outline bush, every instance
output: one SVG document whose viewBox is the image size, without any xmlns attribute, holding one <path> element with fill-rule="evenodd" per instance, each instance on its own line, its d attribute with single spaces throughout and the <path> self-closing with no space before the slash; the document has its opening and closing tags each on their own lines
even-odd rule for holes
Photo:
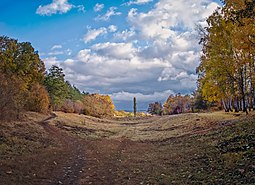
<svg viewBox="0 0 255 185">
<path fill-rule="evenodd" d="M 6 75 L 0 73 L 0 119 L 3 120 L 10 120 L 17 119 L 19 118 L 19 114 L 23 108 L 24 104 L 24 92 L 21 87 L 19 80 Z"/>
<path fill-rule="evenodd" d="M 74 113 L 74 104 L 72 100 L 68 99 L 66 99 L 63 104 L 61 108 L 61 112 L 62 111 L 66 113 Z"/>
<path fill-rule="evenodd" d="M 76 101 L 75 101 L 73 106 L 74 108 L 74 113 L 76 113 L 80 114 L 84 112 L 83 109 L 84 111 L 84 106 L 82 102 L 78 100 Z"/>
<path fill-rule="evenodd" d="M 49 102 L 50 104 L 48 93 L 44 86 L 41 85 L 37 83 L 38 84 L 33 85 L 28 95 L 28 99 L 26 105 L 26 109 L 30 111 L 33 111 L 43 113 L 47 113 L 49 109 Z"/>
<path fill-rule="evenodd" d="M 96 117 L 110 117 L 114 116 L 114 105 L 110 97 L 111 96 L 105 95 L 94 94 L 90 95 L 85 95 L 83 99 L 84 109 L 84 114 Z"/>
</svg>

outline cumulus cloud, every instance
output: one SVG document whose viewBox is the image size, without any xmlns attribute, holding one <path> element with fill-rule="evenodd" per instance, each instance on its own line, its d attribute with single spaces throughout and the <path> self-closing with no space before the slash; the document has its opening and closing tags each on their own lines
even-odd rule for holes
<svg viewBox="0 0 255 185">
<path fill-rule="evenodd" d="M 109 19 L 113 16 L 121 15 L 121 12 L 117 12 L 116 9 L 117 11 L 117 7 L 110 7 L 108 11 L 103 15 L 100 15 L 95 18 L 95 20 L 101 20 L 106 21 L 111 20 Z"/>
<path fill-rule="evenodd" d="M 117 30 L 117 26 L 113 25 L 110 25 L 108 28 L 109 32 L 116 32 Z"/>
<path fill-rule="evenodd" d="M 169 0 L 161 0 L 156 4 L 154 9 L 146 13 L 143 12 L 139 13 L 136 9 L 132 8 L 128 14 L 128 19 L 131 24 L 146 38 L 159 39 L 167 40 L 174 34 L 175 30 L 180 30 L 184 29 L 189 31 L 194 29 L 197 23 L 201 22 L 203 20 L 215 10 L 218 5 L 213 2 L 210 3 L 206 0 L 203 1 L 197 0 L 188 1 L 184 0 L 175 1 Z"/>
<path fill-rule="evenodd" d="M 46 16 L 50 16 L 54 14 L 62 14 L 66 13 L 72 9 L 75 8 L 79 11 L 77 12 L 85 12 L 85 8 L 84 5 L 76 5 L 78 6 L 68 3 L 68 0 L 53 0 L 52 3 L 45 5 L 41 5 L 37 8 L 36 13 L 40 15 Z"/>
<path fill-rule="evenodd" d="M 103 27 L 102 28 L 96 29 L 92 29 L 88 30 L 88 31 L 84 36 L 83 40 L 86 44 L 87 43 L 94 40 L 99 36 L 103 35 L 107 33 L 107 29 Z"/>
<path fill-rule="evenodd" d="M 57 58 L 58 57 L 53 56 L 55 57 L 48 57 L 43 59 L 46 69 L 49 69 L 52 65 L 56 65 L 59 66 L 60 62 Z"/>
<path fill-rule="evenodd" d="M 45 5 L 41 5 L 37 8 L 36 13 L 40 15 L 52 16 L 50 15 L 55 14 L 59 13 L 61 14 L 66 13 L 72 9 L 75 6 L 69 3 L 68 4 L 68 0 L 53 0 L 53 2 L 49 4 Z"/>
<path fill-rule="evenodd" d="M 197 76 L 194 74 L 188 74 L 188 72 L 186 71 L 179 71 L 179 72 L 172 68 L 167 68 L 162 72 L 162 76 L 157 80 L 162 81 L 164 81 L 169 80 L 179 82 L 181 86 L 186 88 L 187 89 L 195 89 L 196 87 Z"/>
<path fill-rule="evenodd" d="M 124 4 L 129 6 L 133 4 L 139 5 L 146 4 L 154 1 L 152 0 L 133 0 L 135 1 L 130 1 L 127 3 Z"/>
<path fill-rule="evenodd" d="M 151 94 L 136 93 L 132 93 L 123 91 L 111 94 L 111 98 L 115 101 L 129 101 L 133 99 L 135 97 L 140 101 L 159 101 L 166 100 L 166 96 L 167 97 L 172 94 L 175 94 L 175 92 L 171 90 L 168 90 L 160 92 L 155 92 Z"/>
<path fill-rule="evenodd" d="M 181 0 L 177 1 L 167 0 L 159 0 L 151 10 L 145 12 L 141 12 L 136 9 L 130 9 L 127 16 L 128 26 L 122 30 L 115 25 L 111 25 L 95 29 L 88 29 L 83 39 L 85 43 L 93 41 L 100 36 L 110 34 L 112 41 L 97 42 L 88 48 L 84 48 L 79 51 L 75 57 L 60 62 L 55 58 L 47 58 L 45 59 L 48 64 L 58 62 L 64 70 L 69 81 L 86 91 L 107 93 L 111 95 L 114 100 L 119 101 L 124 101 L 132 99 L 135 96 L 144 101 L 151 100 L 166 99 L 170 94 L 177 93 L 189 93 L 195 89 L 197 77 L 194 70 L 198 66 L 200 53 L 200 47 L 197 40 L 195 28 L 197 23 L 203 23 L 208 15 L 210 15 L 218 5 L 208 0 L 193 0 L 189 1 Z M 99 20 L 109 20 L 111 16 L 118 15 L 117 8 L 111 7 L 104 16 L 98 16 Z M 143 2 L 134 0 L 133 2 Z"/>
<path fill-rule="evenodd" d="M 125 41 L 132 40 L 134 39 L 136 34 L 134 30 L 130 29 L 132 30 L 126 30 L 128 29 L 121 31 L 114 34 L 114 38 L 118 40 L 121 40 Z"/>
<path fill-rule="evenodd" d="M 90 42 L 94 40 L 98 37 L 104 35 L 105 35 L 109 32 L 112 33 L 117 31 L 117 26 L 113 25 L 109 25 L 111 26 L 108 26 L 108 28 L 103 27 L 96 29 L 90 29 L 90 27 L 85 35 L 84 34 L 83 41 L 86 43 Z"/>
<path fill-rule="evenodd" d="M 75 59 L 70 59 L 63 61 L 59 62 L 56 58 L 46 58 L 45 60 L 48 64 L 58 62 L 61 66 L 64 70 L 69 81 L 75 84 L 82 84 L 87 87 L 94 88 L 94 92 L 97 89 L 106 89 L 112 87 L 111 89 L 118 88 L 115 90 L 119 90 L 124 87 L 126 83 L 132 84 L 133 83 L 139 83 L 152 80 L 156 81 L 154 74 L 160 75 L 160 73 L 167 65 L 166 63 L 160 60 L 156 59 L 152 59 L 145 61 L 141 58 L 137 57 L 130 57 L 128 58 L 119 54 L 118 52 L 126 52 L 127 56 L 133 55 L 134 49 L 131 45 L 127 44 L 127 45 L 119 43 L 112 44 L 106 44 L 100 45 L 95 45 L 90 49 L 86 49 L 79 51 Z M 117 53 L 109 50 L 112 46 L 114 51 L 118 46 L 119 48 Z M 84 75 L 86 78 L 79 78 Z M 89 78 L 86 77 L 90 76 L 89 80 L 85 80 Z M 78 86 L 81 88 L 84 86 Z M 111 52 L 109 52 L 108 54 L 107 50 Z"/>
<path fill-rule="evenodd" d="M 112 58 L 119 59 L 130 59 L 135 56 L 135 54 L 136 50 L 133 47 L 132 43 L 112 43 L 109 42 L 105 43 L 100 43 L 92 46 L 92 49 L 97 52 L 98 55 L 105 56 Z"/>
<path fill-rule="evenodd" d="M 158 79 L 159 82 L 167 81 L 179 83 L 181 86 L 189 88 L 196 86 L 196 80 L 195 69 L 199 62 L 200 50 L 197 39 L 195 30 L 196 24 L 201 23 L 218 7 L 218 4 L 213 2 L 196 0 L 188 1 L 182 0 L 178 1 L 166 0 L 160 0 L 153 9 L 147 12 L 138 12 L 138 10 L 133 8 L 128 12 L 128 20 L 134 31 L 139 34 L 138 42 L 141 42 L 142 37 L 147 43 L 142 42 L 144 46 L 138 54 L 142 57 L 147 59 L 150 58 L 157 58 L 168 62 L 170 67 L 164 69 Z"/>
<path fill-rule="evenodd" d="M 95 12 L 99 12 L 104 8 L 104 4 L 100 4 L 98 3 L 93 7 L 95 8 L 93 8 Z"/>
</svg>

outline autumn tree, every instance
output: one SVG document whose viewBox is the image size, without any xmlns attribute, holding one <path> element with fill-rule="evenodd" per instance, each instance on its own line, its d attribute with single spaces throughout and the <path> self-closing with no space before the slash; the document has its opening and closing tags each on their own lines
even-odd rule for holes
<svg viewBox="0 0 255 185">
<path fill-rule="evenodd" d="M 89 95 L 85 95 L 83 99 L 84 110 L 84 114 L 96 117 L 110 117 L 114 116 L 114 105 L 109 95 L 102 95 L 96 94 L 93 94 Z"/>
<path fill-rule="evenodd" d="M 203 53 L 201 57 L 201 62 L 197 70 L 199 77 L 199 88 L 201 91 L 203 96 L 207 101 L 212 102 L 216 101 L 221 102 L 226 112 L 234 110 L 238 111 L 241 109 L 247 112 L 247 108 L 251 109 L 254 105 L 255 101 L 254 96 L 254 73 L 255 69 L 254 60 L 254 38 L 255 32 L 254 27 L 255 23 L 254 14 L 255 16 L 254 1 L 234 0 L 223 1 L 225 2 L 223 8 L 216 11 L 207 19 L 208 26 L 204 28 L 204 34 L 202 37 L 201 41 L 203 48 Z"/>
<path fill-rule="evenodd" d="M 161 103 L 159 102 L 153 102 L 155 103 L 150 103 L 148 108 L 147 112 L 154 115 L 162 115 L 163 111 L 163 107 Z"/>
<path fill-rule="evenodd" d="M 163 113 L 166 114 L 177 114 L 186 112 L 190 112 L 191 110 L 192 103 L 192 99 L 190 95 L 184 95 L 184 96 L 179 93 L 175 95 L 170 95 L 167 100 L 164 104 L 163 107 Z"/>
<path fill-rule="evenodd" d="M 2 107 L 0 108 L 6 110 L 0 110 L 0 112 L 5 112 L 4 114 L 8 115 L 8 111 L 14 113 L 18 116 L 20 112 L 26 109 L 30 110 L 35 107 L 26 107 L 30 91 L 38 84 L 42 84 L 45 76 L 45 70 L 44 63 L 40 59 L 38 54 L 29 42 L 18 42 L 17 40 L 4 36 L 0 36 L 0 75 L 1 93 L 0 102 L 2 106 L 8 104 L 7 109 Z"/>
<path fill-rule="evenodd" d="M 10 120 L 14 118 L 18 118 L 18 108 L 19 108 L 17 104 L 16 99 L 20 96 L 21 92 L 19 91 L 21 88 L 19 80 L 15 79 L 16 78 L 11 78 L 4 74 L 0 73 L 0 115 L 0 119 L 3 120 Z"/>
<path fill-rule="evenodd" d="M 48 93 L 46 89 L 43 85 L 39 84 L 34 84 L 32 88 L 30 90 L 28 94 L 28 99 L 26 103 L 26 107 L 31 111 L 39 112 L 43 113 L 47 113 L 49 109 L 49 104 L 50 102 Z"/>
</svg>

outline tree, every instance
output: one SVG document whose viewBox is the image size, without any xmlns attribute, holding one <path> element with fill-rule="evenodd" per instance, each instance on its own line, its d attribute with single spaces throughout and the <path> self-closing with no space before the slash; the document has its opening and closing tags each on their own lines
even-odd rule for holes
<svg viewBox="0 0 255 185">
<path fill-rule="evenodd" d="M 66 98 L 71 100 L 73 101 L 82 100 L 83 97 L 79 89 L 73 85 L 70 85 L 72 84 L 68 81 L 66 81 L 67 89 L 67 96 Z"/>
<path fill-rule="evenodd" d="M 195 110 L 207 110 L 209 106 L 207 101 L 203 99 L 202 94 L 200 91 L 195 91 L 193 94 L 194 98 L 192 103 L 193 113 L 194 111 Z"/>
<path fill-rule="evenodd" d="M 84 110 L 84 114 L 96 117 L 110 117 L 114 116 L 114 105 L 110 97 L 111 96 L 106 95 L 93 94 L 89 95 L 84 95 L 83 102 Z"/>
<path fill-rule="evenodd" d="M 167 100 L 164 104 L 163 107 L 164 107 L 163 110 L 164 114 L 177 114 L 181 113 L 188 112 L 191 110 L 192 104 L 192 98 L 188 95 L 186 95 L 184 96 L 179 93 L 174 96 L 175 95 L 170 95 Z"/>
<path fill-rule="evenodd" d="M 39 84 L 34 84 L 30 91 L 29 90 L 28 97 L 28 101 L 26 103 L 26 109 L 32 111 L 44 113 L 47 113 L 49 109 L 49 104 L 50 102 L 47 90 L 46 91 L 45 87 Z"/>
<path fill-rule="evenodd" d="M 55 65 L 54 65 L 49 69 L 49 73 L 46 76 L 44 83 L 49 94 L 50 98 L 51 105 L 54 111 L 55 110 L 59 109 L 62 106 L 64 102 L 67 97 L 68 93 L 68 87 L 65 81 L 65 76 L 63 72 L 63 69 Z"/>
<path fill-rule="evenodd" d="M 42 83 L 44 79 L 45 75 L 45 68 L 44 63 L 40 60 L 39 56 L 29 42 L 23 42 L 19 43 L 17 40 L 6 37 L 0 37 L 0 61 L 1 59 L 0 68 L 0 72 L 9 76 L 15 76 L 20 78 L 23 82 L 23 86 L 27 87 L 31 87 L 33 83 Z"/>
<path fill-rule="evenodd" d="M 35 84 L 42 84 L 45 76 L 45 70 L 44 63 L 40 59 L 38 54 L 29 42 L 18 42 L 17 40 L 4 36 L 0 36 L 0 74 L 1 94 L 0 101 L 4 105 L 8 104 L 8 111 L 6 111 L 6 108 L 1 108 L 0 112 L 5 112 L 6 116 L 10 113 L 10 117 L 14 112 L 19 118 L 19 113 L 24 110 L 27 102 L 29 100 L 27 95 L 31 91 Z"/>
<path fill-rule="evenodd" d="M 207 19 L 208 25 L 202 33 L 206 33 L 202 37 L 201 41 L 203 48 L 203 53 L 201 58 L 201 62 L 197 70 L 199 77 L 199 88 L 202 93 L 202 95 L 207 101 L 212 102 L 216 101 L 221 102 L 226 112 L 232 111 L 234 106 L 235 111 L 239 111 L 241 109 L 247 112 L 247 108 L 251 109 L 251 107 L 255 105 L 254 86 L 255 81 L 254 48 L 254 44 L 255 32 L 254 28 L 255 22 L 255 16 L 254 1 L 244 0 L 226 0 L 222 9 L 215 12 Z"/>
<path fill-rule="evenodd" d="M 21 94 L 20 89 L 21 89 L 20 84 L 18 79 L 14 78 L 9 78 L 7 75 L 0 73 L 0 117 L 1 120 L 9 120 L 14 119 L 19 117 L 19 113 L 18 108 L 19 108 L 16 101 L 17 99 Z"/>
<path fill-rule="evenodd" d="M 150 103 L 147 111 L 148 113 L 158 115 L 162 115 L 163 111 L 163 108 L 161 103 L 159 102 L 153 102 L 155 103 Z"/>
<path fill-rule="evenodd" d="M 134 117 L 136 117 L 137 109 L 136 97 L 134 97 L 133 102 L 134 113 Z"/>
</svg>

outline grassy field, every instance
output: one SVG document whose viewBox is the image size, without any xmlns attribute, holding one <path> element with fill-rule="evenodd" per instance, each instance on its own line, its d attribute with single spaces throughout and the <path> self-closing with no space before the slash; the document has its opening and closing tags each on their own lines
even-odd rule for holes
<svg viewBox="0 0 255 185">
<path fill-rule="evenodd" d="M 57 117 L 50 123 L 81 137 L 86 137 L 101 138 L 106 137 L 110 139 L 126 138 L 135 141 L 161 141 L 173 138 L 174 137 L 179 137 L 187 135 L 190 135 L 202 132 L 206 132 L 210 130 L 215 129 L 224 125 L 232 124 L 238 120 L 246 118 L 246 115 L 236 114 L 228 114 L 223 112 L 192 114 L 185 114 L 165 116 L 153 116 L 137 118 L 118 118 L 110 120 L 108 119 L 100 119 L 81 115 L 69 114 L 60 112 L 56 112 Z"/>
<path fill-rule="evenodd" d="M 8 123 L 0 123 L 0 178 L 4 184 L 114 184 L 242 184 L 255 184 L 255 117 L 253 113 L 249 115 L 219 112 L 211 113 L 189 114 L 170 116 L 157 117 L 100 119 L 86 116 L 57 112 L 48 121 L 46 116 L 30 113 L 24 116 L 23 121 Z"/>
</svg>

